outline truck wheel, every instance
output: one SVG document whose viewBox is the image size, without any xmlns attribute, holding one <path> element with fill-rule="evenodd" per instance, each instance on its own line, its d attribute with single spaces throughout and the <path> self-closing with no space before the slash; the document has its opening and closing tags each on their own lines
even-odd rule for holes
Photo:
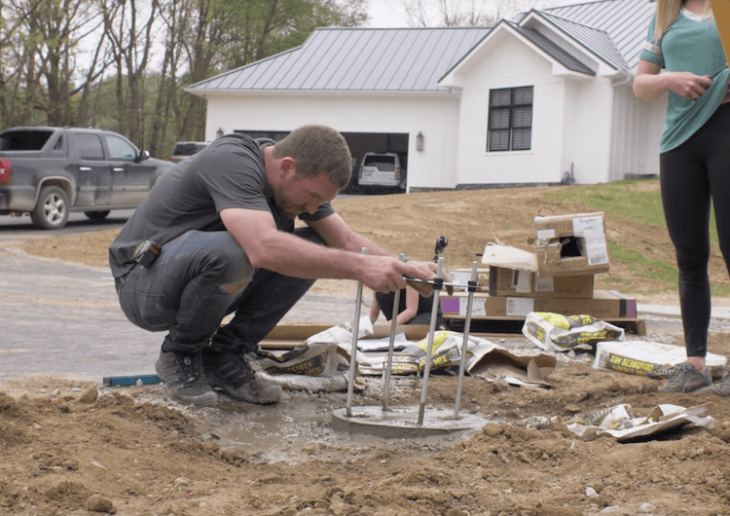
<svg viewBox="0 0 730 516">
<path fill-rule="evenodd" d="M 106 218 L 109 214 L 110 212 L 111 211 L 108 210 L 104 211 L 86 211 L 85 210 L 84 215 L 91 220 L 102 220 Z"/>
<path fill-rule="evenodd" d="M 33 224 L 37 227 L 43 229 L 59 229 L 65 226 L 69 215 L 69 200 L 67 194 L 62 188 L 55 186 L 44 186 L 41 190 L 36 206 L 30 214 Z"/>
</svg>

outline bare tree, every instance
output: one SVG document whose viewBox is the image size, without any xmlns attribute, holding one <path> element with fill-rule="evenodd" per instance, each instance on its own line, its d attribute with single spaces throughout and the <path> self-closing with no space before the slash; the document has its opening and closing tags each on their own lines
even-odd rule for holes
<svg viewBox="0 0 730 516">
<path fill-rule="evenodd" d="M 0 119 L 3 125 L 29 124 L 72 125 L 77 121 L 74 106 L 74 97 L 97 78 L 102 67 L 98 62 L 99 54 L 94 54 L 90 60 L 79 58 L 83 53 L 82 47 L 93 43 L 100 20 L 99 12 L 94 9 L 93 0 L 8 0 L 0 5 L 0 12 L 7 7 L 8 16 L 0 16 L 0 56 L 2 63 L 0 71 Z M 84 71 L 80 61 L 88 64 L 88 69 Z"/>
<path fill-rule="evenodd" d="M 108 39 L 116 73 L 116 98 L 118 110 L 117 130 L 126 135 L 141 147 L 145 147 L 145 126 L 143 114 L 145 95 L 143 94 L 145 77 L 154 41 L 153 23 L 159 12 L 159 0 L 143 3 L 144 9 L 140 8 L 136 0 L 99 0 L 104 22 L 104 33 Z"/>
<path fill-rule="evenodd" d="M 535 7 L 540 7 L 551 0 L 497 0 L 490 2 L 483 0 L 403 0 L 401 5 L 409 25 L 413 27 L 442 26 L 491 26 L 497 23 L 501 18 L 512 18 L 520 12 Z"/>
<path fill-rule="evenodd" d="M 441 26 L 451 27 L 456 26 L 484 26 L 493 24 L 495 18 L 488 13 L 485 0 L 403 0 L 403 5 L 409 25 L 414 27 Z"/>
</svg>

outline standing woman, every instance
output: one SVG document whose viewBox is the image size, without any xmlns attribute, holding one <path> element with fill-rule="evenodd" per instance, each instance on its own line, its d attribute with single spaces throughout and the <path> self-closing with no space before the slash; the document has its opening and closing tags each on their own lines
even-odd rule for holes
<svg viewBox="0 0 730 516">
<path fill-rule="evenodd" d="M 711 298 L 708 268 L 710 254 L 709 223 L 711 201 L 714 206 L 721 250 L 730 271 L 730 107 L 728 93 L 728 65 L 711 9 L 710 0 L 657 0 L 657 13 L 650 25 L 646 46 L 641 55 L 634 82 L 634 93 L 640 100 L 655 100 L 668 91 L 669 102 L 660 145 L 660 181 L 663 206 L 669 234 L 675 247 L 679 274 L 679 293 L 687 356 L 687 362 L 678 366 L 674 376 L 664 385 L 659 388 L 659 392 L 688 392 L 707 387 L 707 390 L 730 397 L 730 376 L 714 386 L 705 364 L 708 331 L 711 312 Z"/>
</svg>

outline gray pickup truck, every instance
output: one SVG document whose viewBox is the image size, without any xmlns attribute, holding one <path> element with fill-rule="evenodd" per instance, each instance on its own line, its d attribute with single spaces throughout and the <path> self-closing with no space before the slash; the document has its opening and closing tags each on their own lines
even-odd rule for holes
<svg viewBox="0 0 730 516">
<path fill-rule="evenodd" d="M 134 209 L 143 201 L 160 176 L 174 165 L 166 161 L 150 158 L 148 151 L 141 151 L 128 140 L 117 133 L 96 129 L 44 127 L 17 127 L 0 132 L 0 215 L 21 215 L 28 212 L 34 225 L 44 229 L 60 229 L 66 224 L 70 212 L 83 212 L 89 219 L 104 219 L 112 209 Z"/>
</svg>

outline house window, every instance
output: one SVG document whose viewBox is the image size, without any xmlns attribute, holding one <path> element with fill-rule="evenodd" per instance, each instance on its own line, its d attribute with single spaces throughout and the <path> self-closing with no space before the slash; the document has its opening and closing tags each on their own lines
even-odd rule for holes
<svg viewBox="0 0 730 516">
<path fill-rule="evenodd" d="M 532 113 L 533 109 L 533 86 L 490 90 L 487 147 L 487 152 L 529 150 L 531 146 Z"/>
</svg>

